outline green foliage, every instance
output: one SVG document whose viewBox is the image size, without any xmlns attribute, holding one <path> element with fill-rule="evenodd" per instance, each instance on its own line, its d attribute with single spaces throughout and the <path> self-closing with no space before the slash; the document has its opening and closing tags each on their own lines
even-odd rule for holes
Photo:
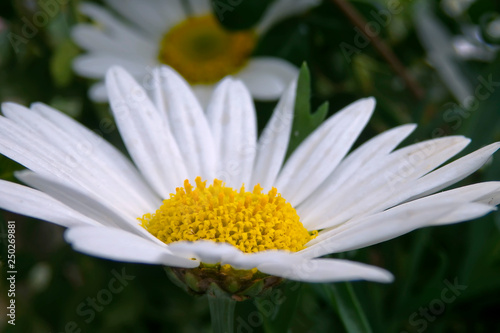
<svg viewBox="0 0 500 333">
<path fill-rule="evenodd" d="M 310 86 L 311 84 L 310 73 L 306 64 L 303 64 L 299 76 L 297 86 L 297 91 L 292 129 L 287 153 L 287 157 L 298 147 L 300 143 L 322 123 L 328 111 L 328 102 L 323 103 L 312 115 L 311 112 L 310 100 L 311 90 Z"/>
</svg>

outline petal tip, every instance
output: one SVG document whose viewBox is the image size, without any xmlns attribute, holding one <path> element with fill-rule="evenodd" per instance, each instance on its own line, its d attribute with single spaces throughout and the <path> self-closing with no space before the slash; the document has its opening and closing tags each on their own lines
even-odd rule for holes
<svg viewBox="0 0 500 333">
<path fill-rule="evenodd" d="M 375 109 L 376 104 L 376 100 L 375 97 L 371 96 L 369 97 L 363 99 L 363 100 L 366 104 L 366 108 L 373 109 L 371 110 Z"/>
<path fill-rule="evenodd" d="M 13 102 L 3 102 L 2 101 L 1 106 L 2 111 L 4 111 L 13 108 L 21 106 L 17 103 Z"/>
<path fill-rule="evenodd" d="M 118 65 L 113 65 L 107 70 L 106 75 L 106 81 L 110 80 L 111 79 L 115 79 L 119 77 L 124 75 L 129 76 L 128 72 L 122 67 Z"/>
</svg>

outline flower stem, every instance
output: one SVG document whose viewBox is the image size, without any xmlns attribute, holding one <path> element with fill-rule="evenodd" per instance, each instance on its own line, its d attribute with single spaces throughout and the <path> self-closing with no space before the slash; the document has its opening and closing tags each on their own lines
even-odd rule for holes
<svg viewBox="0 0 500 333">
<path fill-rule="evenodd" d="M 228 297 L 218 297 L 210 295 L 207 295 L 210 309 L 212 326 L 214 333 L 234 333 L 234 312 L 236 301 Z"/>
</svg>

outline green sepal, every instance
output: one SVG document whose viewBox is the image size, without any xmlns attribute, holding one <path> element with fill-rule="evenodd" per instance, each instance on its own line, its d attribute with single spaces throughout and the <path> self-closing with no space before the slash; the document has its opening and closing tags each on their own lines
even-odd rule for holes
<svg viewBox="0 0 500 333">
<path fill-rule="evenodd" d="M 253 284 L 248 288 L 242 292 L 243 295 L 247 297 L 252 298 L 257 296 L 261 294 L 264 288 L 264 280 L 261 279 Z"/>
<path fill-rule="evenodd" d="M 202 264 L 198 267 L 190 269 L 183 268 L 165 267 L 165 271 L 172 282 L 190 294 L 199 296 L 207 294 L 215 295 L 220 298 L 223 293 L 227 297 L 238 301 L 242 301 L 247 299 L 264 295 L 282 282 L 282 278 L 265 274 L 255 270 L 238 270 L 226 265 L 225 269 L 218 265 L 208 265 Z"/>
<path fill-rule="evenodd" d="M 189 288 L 196 292 L 200 292 L 202 291 L 199 285 L 199 281 L 197 277 L 193 274 L 189 272 L 186 272 L 185 277 L 185 282 L 188 288 Z"/>
</svg>

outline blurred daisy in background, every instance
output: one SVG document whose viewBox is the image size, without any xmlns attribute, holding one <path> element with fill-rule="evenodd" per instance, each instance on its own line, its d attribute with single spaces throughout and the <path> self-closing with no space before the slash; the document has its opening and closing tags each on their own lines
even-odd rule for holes
<svg viewBox="0 0 500 333">
<path fill-rule="evenodd" d="M 93 24 L 84 23 L 76 25 L 72 32 L 73 40 L 88 53 L 76 57 L 73 63 L 74 70 L 82 76 L 99 80 L 103 79 L 107 70 L 114 64 L 121 66 L 131 73 L 146 89 L 150 91 L 151 71 L 155 65 L 166 64 L 172 67 L 190 83 L 199 99 L 206 103 L 213 89 L 213 85 L 227 75 L 231 75 L 243 81 L 251 92 L 253 98 L 260 100 L 277 100 L 285 88 L 298 73 L 298 69 L 286 60 L 267 56 L 252 57 L 252 53 L 260 37 L 276 22 L 287 17 L 303 12 L 320 2 L 316 0 L 278 0 L 272 3 L 264 13 L 256 26 L 249 30 L 231 31 L 224 29 L 213 12 L 209 0 L 190 0 L 186 2 L 179 0 L 160 1 L 156 0 L 135 1 L 104 0 L 113 11 L 91 3 L 82 3 L 79 10 L 93 21 Z M 106 87 L 103 82 L 99 81 L 90 88 L 89 95 L 94 101 L 107 101 Z"/>
<path fill-rule="evenodd" d="M 249 91 L 241 81 L 227 78 L 218 84 L 205 113 L 185 80 L 170 68 L 164 66 L 153 71 L 153 102 L 145 90 L 123 68 L 115 67 L 109 69 L 106 80 L 112 109 L 121 135 L 133 162 L 100 137 L 67 116 L 43 104 L 36 103 L 29 109 L 13 103 L 5 103 L 0 121 L 0 153 L 30 169 L 16 173 L 16 177 L 31 187 L 0 180 L 0 208 L 55 223 L 68 228 L 65 237 L 76 250 L 92 255 L 119 261 L 145 263 L 176 267 L 174 275 L 199 294 L 207 283 L 193 286 L 193 273 L 201 278 L 224 269 L 249 271 L 232 275 L 225 271 L 216 278 L 222 289 L 231 294 L 245 293 L 247 287 L 257 280 L 277 277 L 308 282 L 329 282 L 361 279 L 382 282 L 392 282 L 392 274 L 380 267 L 322 256 L 361 248 L 396 237 L 421 227 L 443 225 L 474 219 L 491 212 L 500 201 L 500 182 L 486 182 L 435 193 L 465 178 L 483 165 L 500 146 L 494 143 L 442 166 L 468 145 L 470 140 L 462 136 L 442 137 L 395 149 L 416 127 L 412 124 L 400 126 L 382 133 L 348 153 L 374 112 L 374 98 L 362 99 L 347 106 L 328 119 L 306 138 L 289 157 L 285 159 L 291 131 L 296 91 L 295 80 L 285 91 L 262 135 L 257 137 L 256 114 Z M 223 281 L 226 276 L 232 276 L 231 282 Z"/>
</svg>

